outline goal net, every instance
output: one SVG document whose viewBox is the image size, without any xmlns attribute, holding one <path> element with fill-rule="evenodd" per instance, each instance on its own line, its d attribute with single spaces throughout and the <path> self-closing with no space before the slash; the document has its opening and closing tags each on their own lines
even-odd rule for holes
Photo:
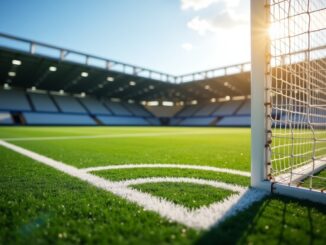
<svg viewBox="0 0 326 245">
<path fill-rule="evenodd" d="M 264 110 L 264 158 L 265 166 L 263 180 L 294 187 L 298 189 L 303 188 L 318 192 L 326 191 L 326 170 L 322 173 L 326 166 L 326 0 L 265 0 L 264 9 L 266 34 L 264 42 L 265 52 L 263 57 L 264 65 L 264 94 L 263 98 Z M 257 71 L 257 65 L 253 64 L 253 72 Z M 252 4 L 257 4 L 259 0 L 252 0 Z M 252 86 L 258 85 L 253 80 Z M 252 50 L 253 56 L 256 50 Z"/>
</svg>

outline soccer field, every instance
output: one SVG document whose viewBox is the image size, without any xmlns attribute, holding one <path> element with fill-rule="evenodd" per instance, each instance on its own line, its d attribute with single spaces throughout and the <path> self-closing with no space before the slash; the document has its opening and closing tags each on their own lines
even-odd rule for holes
<svg viewBox="0 0 326 245">
<path fill-rule="evenodd" d="M 6 147 L 0 146 L 0 160 L 1 164 L 0 179 L 1 184 L 0 195 L 0 244 L 57 242 L 70 243 L 147 244 L 194 244 L 237 244 L 326 244 L 326 206 L 279 196 L 267 196 L 262 197 L 261 193 L 250 193 L 250 129 L 244 128 L 213 128 L 113 127 L 0 127 L 0 138 Z M 231 209 L 243 201 L 244 193 L 258 198 L 240 208 Z M 216 216 L 210 215 L 213 209 L 221 212 Z M 217 224 L 212 223 L 211 219 L 217 219 Z"/>
</svg>

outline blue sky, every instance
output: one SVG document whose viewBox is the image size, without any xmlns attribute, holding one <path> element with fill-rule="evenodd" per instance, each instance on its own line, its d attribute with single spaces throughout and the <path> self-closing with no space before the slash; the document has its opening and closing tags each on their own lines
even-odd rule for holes
<svg viewBox="0 0 326 245">
<path fill-rule="evenodd" d="M 93 54 L 177 75 L 248 61 L 250 57 L 249 14 L 249 0 L 55 0 L 0 0 L 0 32 L 6 33 L 47 43 Z"/>
</svg>

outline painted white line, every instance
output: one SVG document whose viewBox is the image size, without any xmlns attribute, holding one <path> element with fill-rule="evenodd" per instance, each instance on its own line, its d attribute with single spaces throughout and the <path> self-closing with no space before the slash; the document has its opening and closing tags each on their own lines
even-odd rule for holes
<svg viewBox="0 0 326 245">
<path fill-rule="evenodd" d="M 207 180 L 195 178 L 175 177 L 150 177 L 146 178 L 141 178 L 126 180 L 120 181 L 115 183 L 122 185 L 122 186 L 139 185 L 137 184 L 154 183 L 166 182 L 177 183 L 191 183 L 203 185 L 208 185 L 217 188 L 225 189 L 230 190 L 234 192 L 243 192 L 247 190 L 247 188 L 238 185 L 230 184 L 225 183 L 212 180 Z"/>
<path fill-rule="evenodd" d="M 258 190 L 253 190 L 235 186 L 236 190 L 239 190 L 239 194 L 231 195 L 222 202 L 215 203 L 207 207 L 192 211 L 182 206 L 177 205 L 162 198 L 159 198 L 146 193 L 141 192 L 127 186 L 129 182 L 113 182 L 88 173 L 80 170 L 76 168 L 23 148 L 4 141 L 0 140 L 0 145 L 37 161 L 79 179 L 87 182 L 97 187 L 115 194 L 120 197 L 124 198 L 141 206 L 147 210 L 156 212 L 166 218 L 183 224 L 193 228 L 202 229 L 206 229 L 221 221 L 227 217 L 233 215 L 237 212 L 246 208 L 254 202 L 262 198 L 265 194 L 265 192 Z M 212 181 L 201 180 L 201 183 L 215 183 L 216 186 L 222 186 L 221 183 Z M 188 178 L 179 178 L 183 181 L 194 181 Z M 225 183 L 225 187 L 230 187 L 231 185 Z M 173 180 L 173 177 L 168 180 Z"/>
<path fill-rule="evenodd" d="M 88 172 L 107 170 L 122 169 L 144 168 L 170 168 L 187 169 L 202 170 L 215 172 L 219 172 L 237 175 L 248 177 L 252 175 L 248 172 L 236 170 L 224 168 L 220 168 L 208 166 L 203 166 L 184 164 L 126 164 L 124 165 L 112 165 L 106 166 L 92 167 L 80 169 L 83 170 L 81 171 Z"/>
<path fill-rule="evenodd" d="M 70 136 L 66 136 L 34 137 L 20 137 L 4 138 L 0 139 L 1 140 L 13 142 L 14 141 L 42 141 L 63 140 L 87 139 L 108 138 L 120 138 L 141 137 L 152 137 L 182 135 L 204 135 L 219 134 L 217 135 L 225 134 L 229 134 L 232 132 L 225 132 L 225 133 L 217 131 L 215 132 L 211 131 L 195 132 L 187 131 L 185 132 L 178 132 L 156 133 L 139 133 L 117 134 L 112 134 L 94 135 L 90 135 Z"/>
</svg>

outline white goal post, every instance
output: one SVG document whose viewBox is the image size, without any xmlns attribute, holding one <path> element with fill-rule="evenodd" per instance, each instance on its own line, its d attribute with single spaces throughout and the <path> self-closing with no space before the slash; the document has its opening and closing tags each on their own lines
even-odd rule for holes
<svg viewBox="0 0 326 245">
<path fill-rule="evenodd" d="M 326 168 L 326 1 L 316 0 L 251 0 L 251 66 L 251 138 L 252 136 L 251 185 L 254 187 L 267 190 L 272 192 L 310 200 L 326 204 L 326 179 L 324 174 L 317 175 Z"/>
</svg>

